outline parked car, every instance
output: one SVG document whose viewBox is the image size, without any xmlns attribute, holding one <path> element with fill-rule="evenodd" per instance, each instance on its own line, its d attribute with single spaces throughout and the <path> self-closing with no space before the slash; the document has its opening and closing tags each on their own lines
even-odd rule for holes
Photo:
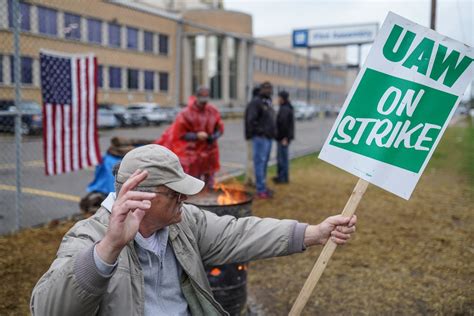
<svg viewBox="0 0 474 316">
<path fill-rule="evenodd" d="M 120 124 L 115 115 L 114 111 L 110 109 L 104 108 L 99 108 L 98 111 L 98 118 L 97 122 L 98 128 L 109 128 L 109 129 L 118 127 Z"/>
<path fill-rule="evenodd" d="M 20 101 L 19 108 L 22 113 L 22 117 L 21 124 L 20 128 L 21 134 L 26 135 L 37 134 L 41 133 L 42 129 L 42 111 L 40 106 L 37 102 L 31 101 Z M 0 131 L 5 132 L 15 132 L 15 115 L 13 114 L 15 111 L 14 100 L 0 100 Z"/>
<path fill-rule="evenodd" d="M 125 117 L 126 107 L 118 104 L 104 103 L 102 103 L 98 105 L 99 110 L 102 109 L 111 110 L 116 118 L 120 127 L 124 127 L 128 125 L 126 120 Z"/>
<path fill-rule="evenodd" d="M 310 120 L 314 119 L 313 118 L 317 117 L 319 110 L 318 106 L 314 105 L 308 105 L 307 112 L 307 114 Z"/>
<path fill-rule="evenodd" d="M 168 118 L 167 115 L 159 105 L 155 103 L 136 103 L 128 106 L 126 111 L 125 118 L 129 121 L 131 125 L 138 126 L 160 125 L 162 123 L 167 122 Z"/>
<path fill-rule="evenodd" d="M 167 118 L 166 122 L 169 123 L 173 123 L 176 118 L 176 117 L 180 111 L 180 109 L 176 107 L 164 107 L 160 109 L 165 113 Z"/>
<path fill-rule="evenodd" d="M 307 105 L 306 103 L 302 102 L 297 102 L 297 101 L 293 103 L 294 111 L 296 120 L 310 120 L 317 116 L 317 110 L 315 106 L 311 105 Z"/>
</svg>

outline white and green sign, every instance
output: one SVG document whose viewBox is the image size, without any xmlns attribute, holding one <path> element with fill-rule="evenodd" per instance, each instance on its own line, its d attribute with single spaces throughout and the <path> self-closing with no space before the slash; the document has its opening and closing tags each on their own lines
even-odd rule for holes
<svg viewBox="0 0 474 316">
<path fill-rule="evenodd" d="M 450 120 L 464 92 L 474 76 L 473 48 L 439 34 L 393 13 L 389 13 L 352 88 L 320 154 L 319 158 L 337 166 L 355 175 L 406 199 L 410 196 Z"/>
</svg>

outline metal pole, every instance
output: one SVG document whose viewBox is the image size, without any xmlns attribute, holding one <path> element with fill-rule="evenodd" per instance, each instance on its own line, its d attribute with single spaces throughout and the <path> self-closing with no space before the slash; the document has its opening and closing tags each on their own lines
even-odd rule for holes
<svg viewBox="0 0 474 316">
<path fill-rule="evenodd" d="M 358 70 L 362 69 L 361 68 L 361 66 L 362 60 L 361 62 L 362 57 L 362 53 L 361 51 L 362 45 L 360 44 L 358 44 Z"/>
<path fill-rule="evenodd" d="M 181 67 L 183 60 L 182 61 L 182 56 L 183 36 L 182 38 L 183 30 L 183 24 L 182 22 L 178 22 L 176 38 L 176 51 L 175 74 L 175 106 L 179 106 L 180 105 L 181 97 L 181 83 L 182 67 Z"/>
<path fill-rule="evenodd" d="M 310 71 L 311 53 L 311 49 L 309 46 L 307 49 L 306 70 L 307 69 L 306 88 L 306 102 L 309 106 L 311 97 L 310 94 Z"/>
<path fill-rule="evenodd" d="M 21 145 L 22 141 L 21 128 L 21 113 L 19 105 L 21 100 L 21 94 L 20 85 L 21 81 L 20 48 L 20 25 L 19 21 L 20 17 L 20 4 L 18 0 L 12 0 L 13 10 L 13 21 L 14 49 L 14 67 L 13 71 L 14 73 L 15 95 L 15 109 L 16 113 L 15 118 L 15 138 L 16 164 L 16 182 L 15 205 L 16 223 L 15 227 L 18 231 L 21 226 L 21 202 L 22 198 L 21 183 Z"/>
<path fill-rule="evenodd" d="M 434 30 L 436 29 L 436 0 L 431 0 L 431 13 L 430 24 L 430 28 Z"/>
</svg>

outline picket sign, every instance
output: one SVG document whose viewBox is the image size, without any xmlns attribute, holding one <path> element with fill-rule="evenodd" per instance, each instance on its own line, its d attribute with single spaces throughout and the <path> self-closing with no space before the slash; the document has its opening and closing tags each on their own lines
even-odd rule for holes
<svg viewBox="0 0 474 316">
<path fill-rule="evenodd" d="M 395 14 L 390 11 L 371 49 L 364 65 L 357 77 L 318 157 L 360 178 L 341 215 L 349 217 L 353 215 L 370 182 L 398 196 L 408 200 L 451 119 L 468 85 L 474 79 L 474 52 L 473 48 L 444 36 Z M 334 242 L 328 240 L 292 308 L 289 315 L 296 316 L 301 313 L 337 246 Z"/>
</svg>

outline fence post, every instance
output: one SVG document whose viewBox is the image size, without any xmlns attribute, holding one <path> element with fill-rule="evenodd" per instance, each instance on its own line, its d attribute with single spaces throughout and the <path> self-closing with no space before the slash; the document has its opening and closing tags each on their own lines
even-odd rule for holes
<svg viewBox="0 0 474 316">
<path fill-rule="evenodd" d="M 16 189 L 15 198 L 16 230 L 20 230 L 22 217 L 21 213 L 22 195 L 21 181 L 22 169 L 21 159 L 22 143 L 21 127 L 22 119 L 22 114 L 19 106 L 21 101 L 21 92 L 20 88 L 21 80 L 21 69 L 20 46 L 20 5 L 19 0 L 12 0 L 13 26 L 14 46 L 14 67 L 15 99 L 15 143 L 16 161 L 15 166 L 16 170 L 15 181 Z"/>
</svg>

